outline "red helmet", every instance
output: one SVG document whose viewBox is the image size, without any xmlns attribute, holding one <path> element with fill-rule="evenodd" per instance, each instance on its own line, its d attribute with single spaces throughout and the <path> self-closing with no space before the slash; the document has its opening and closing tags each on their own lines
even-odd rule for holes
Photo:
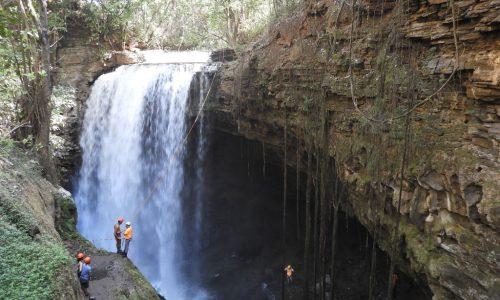
<svg viewBox="0 0 500 300">
<path fill-rule="evenodd" d="M 78 252 L 76 256 L 77 260 L 79 260 L 79 261 L 83 259 L 85 256 L 82 252 Z"/>
<path fill-rule="evenodd" d="M 90 264 L 91 263 L 91 259 L 88 255 L 87 257 L 85 257 L 84 261 L 86 264 Z"/>
<path fill-rule="evenodd" d="M 117 219 L 118 223 L 123 223 L 124 222 L 124 218 L 122 217 L 120 217 Z"/>
</svg>

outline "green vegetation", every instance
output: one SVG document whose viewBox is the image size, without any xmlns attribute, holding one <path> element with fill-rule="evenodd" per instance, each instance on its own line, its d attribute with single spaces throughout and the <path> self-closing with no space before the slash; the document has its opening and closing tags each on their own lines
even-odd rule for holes
<svg viewBox="0 0 500 300">
<path fill-rule="evenodd" d="M 57 242 L 46 235 L 38 236 L 33 238 L 23 232 L 19 227 L 23 228 L 26 224 L 19 223 L 15 225 L 4 217 L 0 217 L 0 267 L 2 271 L 0 274 L 0 299 L 53 299 L 56 292 L 57 283 L 56 278 L 59 274 L 60 270 L 70 263 L 70 259 L 67 251 L 62 244 Z"/>
<path fill-rule="evenodd" d="M 91 44 L 96 45 L 101 55 L 110 50 L 123 49 L 129 47 L 143 47 L 179 50 L 188 49 L 202 49 L 222 47 L 243 48 L 257 35 L 264 31 L 276 18 L 286 14 L 299 4 L 299 0 L 280 1 L 248 0 L 108 0 L 89 1 L 63 0 L 48 1 L 44 0 L 23 0 L 0 2 L 0 135 L 14 137 L 37 149 L 41 157 L 40 163 L 48 173 L 47 178 L 56 180 L 56 172 L 49 156 L 51 144 L 58 140 L 49 141 L 49 128 L 57 119 L 52 118 L 52 108 L 58 108 L 55 100 L 62 98 L 51 94 L 61 94 L 57 89 L 53 91 L 52 72 L 56 57 L 55 53 L 60 41 L 66 33 L 69 23 L 76 23 L 84 29 Z"/>
<path fill-rule="evenodd" d="M 135 46 L 176 50 L 183 49 L 201 49 L 227 47 L 239 49 L 251 41 L 251 39 L 264 30 L 271 20 L 280 15 L 286 13 L 300 1 L 295 0 L 284 3 L 278 2 L 272 3 L 262 0 L 181 0 L 177 1 L 163 0 L 101 0 L 85 2 L 80 9 L 81 15 L 91 32 L 90 37 L 91 42 L 99 45 L 101 49 L 120 49 L 127 46 Z"/>
<path fill-rule="evenodd" d="M 36 220 L 35 212 L 30 208 L 28 194 L 23 189 L 21 182 L 25 180 L 41 180 L 40 170 L 32 167 L 27 156 L 14 154 L 21 151 L 13 140 L 1 138 L 0 143 L 0 259 L 0 287 L 0 299 L 53 299 L 59 291 L 58 279 L 62 270 L 66 270 L 71 261 L 69 254 L 61 241 Z M 24 166 L 15 170 L 10 169 L 10 164 Z"/>
</svg>

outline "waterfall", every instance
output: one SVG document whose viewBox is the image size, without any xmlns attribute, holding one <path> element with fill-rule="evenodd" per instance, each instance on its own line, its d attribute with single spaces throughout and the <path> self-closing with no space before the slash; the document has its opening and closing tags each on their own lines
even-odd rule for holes
<svg viewBox="0 0 500 300">
<path fill-rule="evenodd" d="M 203 67 L 203 63 L 194 63 L 188 59 L 188 63 L 160 63 L 123 66 L 110 73 L 100 76 L 94 84 L 87 104 L 81 140 L 83 159 L 75 194 L 78 210 L 78 230 L 99 247 L 115 252 L 112 230 L 117 217 L 122 216 L 133 225 L 134 235 L 128 255 L 166 299 L 184 299 L 205 298 L 186 273 L 186 269 L 192 268 L 193 260 L 185 254 L 200 250 L 196 234 L 200 234 L 201 222 L 203 172 L 202 167 L 205 140 L 203 115 L 196 129 L 198 137 L 196 154 L 198 163 L 196 169 L 197 179 L 195 185 L 200 187 L 196 193 L 194 218 L 195 236 L 191 236 L 193 249 L 183 249 L 187 243 L 182 243 L 183 199 L 182 194 L 186 183 L 186 147 L 184 141 L 191 124 L 187 115 L 189 91 L 193 75 Z M 201 75 L 199 101 L 204 97 L 207 80 Z"/>
<path fill-rule="evenodd" d="M 205 157 L 206 142 L 207 143 L 205 131 L 206 128 L 205 119 L 201 106 L 206 95 L 208 81 L 204 73 L 201 73 L 199 80 L 199 91 L 198 98 L 200 99 L 198 108 L 201 112 L 198 129 L 198 141 L 196 149 L 197 159 L 198 157 L 196 168 L 196 179 L 194 221 L 194 236 L 201 236 L 202 224 L 203 197 L 204 191 L 204 183 L 203 164 Z M 199 238 L 194 241 L 194 251 L 200 251 L 201 246 Z"/>
</svg>

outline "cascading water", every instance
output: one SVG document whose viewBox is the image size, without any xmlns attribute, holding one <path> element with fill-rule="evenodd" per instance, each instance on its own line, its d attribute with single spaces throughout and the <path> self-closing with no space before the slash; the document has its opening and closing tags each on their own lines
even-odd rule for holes
<svg viewBox="0 0 500 300">
<path fill-rule="evenodd" d="M 190 235 L 193 249 L 183 249 L 186 243 L 182 243 L 182 193 L 185 188 L 186 168 L 184 161 L 186 150 L 184 139 L 191 125 L 187 116 L 189 91 L 193 75 L 203 67 L 203 63 L 192 63 L 209 60 L 207 54 L 193 58 L 193 54 L 188 54 L 187 59 L 182 60 L 177 52 L 176 59 L 187 63 L 147 64 L 123 66 L 111 73 L 103 75 L 96 80 L 87 103 L 81 145 L 83 152 L 83 161 L 76 190 L 76 199 L 79 213 L 78 230 L 98 246 L 111 251 L 115 250 L 112 229 L 118 216 L 124 216 L 127 221 L 131 221 L 134 229 L 134 238 L 131 244 L 129 256 L 144 273 L 162 295 L 170 299 L 207 298 L 195 286 L 194 279 L 187 278 L 185 270 L 195 268 L 193 260 L 185 254 L 200 248 L 196 235 L 201 229 L 202 195 L 198 188 L 194 205 L 194 236 Z M 202 167 L 205 140 L 203 136 L 204 125 L 202 116 L 198 128 L 196 185 L 201 186 L 203 174 Z M 199 99 L 204 98 L 207 79 L 201 75 Z"/>
</svg>

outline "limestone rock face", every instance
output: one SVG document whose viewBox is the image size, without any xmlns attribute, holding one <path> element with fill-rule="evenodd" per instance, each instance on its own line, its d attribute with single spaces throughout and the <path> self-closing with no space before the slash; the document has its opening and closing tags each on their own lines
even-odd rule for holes
<svg viewBox="0 0 500 300">
<path fill-rule="evenodd" d="M 411 147 L 409 165 L 401 192 L 401 227 L 399 238 L 404 241 L 404 248 L 395 259 L 416 277 L 424 275 L 436 299 L 489 299 L 497 295 L 500 277 L 498 255 L 500 248 L 500 138 L 500 85 L 499 81 L 500 59 L 500 3 L 495 0 L 473 1 L 456 1 L 453 11 L 447 1 L 410 1 L 408 11 L 400 27 L 399 46 L 386 54 L 390 60 L 396 52 L 413 53 L 413 64 L 419 75 L 413 79 L 420 85 L 415 89 L 415 98 L 423 99 L 437 90 L 452 73 L 454 77 L 431 99 L 412 113 L 412 129 L 415 135 Z M 398 17 L 397 2 L 357 1 L 362 17 L 356 18 L 354 33 L 351 38 L 352 9 L 342 1 L 312 1 L 278 24 L 241 54 L 236 61 L 225 63 L 217 76 L 219 81 L 216 92 L 209 104 L 215 125 L 220 129 L 261 141 L 273 149 L 283 149 L 284 106 L 287 106 L 289 153 L 296 153 L 297 138 L 302 149 L 306 149 L 303 140 L 308 139 L 318 146 L 318 139 L 311 132 L 321 116 L 310 112 L 309 107 L 322 100 L 327 113 L 328 152 L 341 166 L 342 180 L 350 185 L 348 209 L 371 231 L 379 222 L 385 233 L 379 235 L 379 244 L 383 249 L 390 250 L 392 230 L 396 225 L 400 183 L 397 166 L 401 158 L 398 143 L 381 151 L 384 168 L 376 178 L 370 174 L 370 159 L 366 152 L 374 153 L 385 138 L 383 127 L 379 139 L 366 140 L 360 130 L 361 117 L 354 107 L 351 95 L 349 66 L 353 69 L 353 92 L 361 110 L 368 112 L 378 94 L 377 74 L 380 57 L 380 46 L 385 40 L 384 25 Z M 375 187 L 380 185 L 388 188 L 390 197 L 377 195 L 377 205 L 369 205 L 365 193 L 367 187 Z M 457 37 L 458 57 L 455 48 L 454 33 Z M 297 159 L 292 157 L 289 164 L 293 164 Z M 456 31 L 452 30 L 455 18 Z"/>
</svg>

